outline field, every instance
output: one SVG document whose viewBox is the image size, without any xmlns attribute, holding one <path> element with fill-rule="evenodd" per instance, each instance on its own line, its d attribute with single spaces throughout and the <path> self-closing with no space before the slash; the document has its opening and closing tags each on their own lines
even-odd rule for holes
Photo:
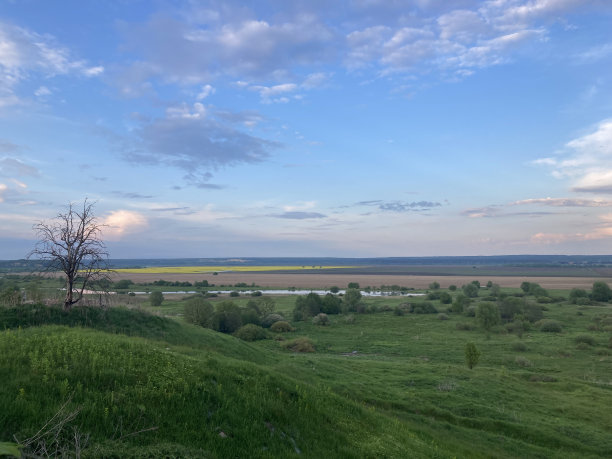
<svg viewBox="0 0 612 459">
<path fill-rule="evenodd" d="M 503 287 L 518 288 L 522 282 L 527 281 L 537 282 L 545 288 L 558 289 L 589 288 L 595 280 L 602 280 L 612 283 L 612 277 L 544 277 L 512 276 L 492 276 L 484 274 L 466 275 L 458 276 L 454 275 L 442 276 L 433 274 L 427 275 L 386 275 L 368 274 L 304 273 L 300 274 L 279 272 L 271 273 L 245 272 L 223 272 L 216 275 L 212 273 L 199 274 L 189 273 L 154 273 L 124 272 L 120 271 L 112 275 L 115 280 L 129 279 L 137 283 L 149 283 L 161 279 L 180 282 L 184 281 L 193 282 L 206 280 L 217 285 L 234 285 L 238 283 L 254 284 L 262 287 L 281 288 L 291 287 L 316 289 L 334 286 L 345 287 L 350 282 L 357 282 L 363 287 L 367 286 L 396 285 L 419 289 L 425 289 L 434 281 L 439 283 L 444 289 L 451 285 L 461 286 L 474 280 L 478 280 L 483 284 L 491 281 Z"/>
<path fill-rule="evenodd" d="M 569 302 L 567 285 L 582 282 L 590 293 L 595 277 L 541 277 L 540 289 L 526 292 L 517 286 L 535 278 L 442 276 L 382 276 L 318 274 L 223 273 L 205 278 L 220 283 L 242 282 L 268 286 L 276 279 L 298 279 L 314 288 L 358 282 L 363 286 L 397 284 L 417 288 L 420 282 L 442 284 L 427 300 L 398 297 L 364 298 L 358 310 L 329 315 L 328 325 L 317 325 L 311 320 L 293 321 L 296 296 L 274 297 L 274 310 L 289 320 L 294 331 L 274 332 L 267 329 L 265 339 L 252 342 L 187 323 L 184 315 L 192 295 L 167 295 L 161 306 L 151 306 L 146 296 L 113 295 L 114 303 L 130 302 L 130 308 L 75 308 L 67 314 L 57 308 L 32 305 L 0 308 L 0 385 L 0 441 L 30 440 L 53 415 L 67 416 L 60 433 L 52 429 L 26 447 L 31 453 L 37 441 L 73 457 L 78 447 L 83 457 L 299 457 L 342 457 L 579 458 L 612 457 L 612 315 L 612 303 L 584 298 L 576 304 Z M 503 309 L 508 302 L 522 305 L 524 312 L 486 330 L 473 310 L 490 303 Z M 474 280 L 498 282 L 502 289 L 481 288 L 463 312 L 439 298 L 446 292 L 456 304 L 462 289 L 448 290 L 450 283 L 460 286 Z M 242 312 L 261 297 L 242 294 L 236 297 L 221 296 L 207 299 L 219 310 L 230 300 Z M 465 345 L 472 342 L 482 354 L 472 370 L 466 364 Z M 304 337 L 312 343 L 314 352 L 293 352 L 286 348 Z M 410 313 L 410 306 L 428 303 L 438 312 L 428 314 Z M 553 323 L 560 328 L 551 331 L 545 328 Z"/>
<path fill-rule="evenodd" d="M 114 271 L 118 273 L 141 274 L 153 274 L 157 275 L 172 274 L 191 274 L 223 272 L 261 272 L 298 271 L 302 272 L 307 271 L 316 271 L 346 268 L 345 266 L 235 266 L 191 266 L 169 267 L 155 267 L 133 268 L 119 268 Z"/>
</svg>

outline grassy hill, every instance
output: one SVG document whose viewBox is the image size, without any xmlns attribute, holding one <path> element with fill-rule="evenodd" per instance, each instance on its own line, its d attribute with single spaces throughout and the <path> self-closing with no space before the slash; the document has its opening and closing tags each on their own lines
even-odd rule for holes
<svg viewBox="0 0 612 459">
<path fill-rule="evenodd" d="M 178 315 L 174 319 L 123 308 L 107 309 L 75 308 L 69 313 L 39 306 L 0 309 L 0 371 L 0 407 L 0 441 L 30 439 L 59 411 L 51 426 L 74 413 L 59 433 L 49 427 L 41 441 L 47 449 L 62 448 L 75 452 L 79 438 L 83 457 L 480 457 L 612 457 L 612 359 L 609 345 L 612 328 L 612 308 L 607 302 L 581 306 L 567 303 L 562 292 L 549 292 L 557 299 L 544 307 L 544 320 L 554 320 L 562 326 L 560 333 L 547 332 L 534 323 L 521 335 L 504 325 L 494 327 L 487 336 L 474 317 L 464 314 L 397 314 L 392 311 L 404 298 L 368 299 L 370 313 L 332 316 L 327 327 L 295 321 L 296 331 L 253 343 L 184 323 Z M 316 353 L 301 354 L 284 350 L 278 343 L 306 335 L 316 344 Z M 465 366 L 464 349 L 466 342 L 474 342 L 482 354 L 480 362 L 472 371 Z M 295 298 L 278 299 L 276 308 L 289 317 Z M 169 301 L 156 311 L 179 314 L 181 303 Z M 448 306 L 432 301 L 441 312 Z M 246 303 L 247 297 L 233 300 Z"/>
</svg>

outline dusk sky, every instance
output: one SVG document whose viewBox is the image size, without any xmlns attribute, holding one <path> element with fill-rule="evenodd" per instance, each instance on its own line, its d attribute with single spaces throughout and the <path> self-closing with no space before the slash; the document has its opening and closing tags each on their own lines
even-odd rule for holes
<svg viewBox="0 0 612 459">
<path fill-rule="evenodd" d="M 612 2 L 608 0 L 472 0 L 234 1 L 6 0 L 0 2 L 0 259 L 23 259 L 34 246 L 33 223 L 53 217 L 70 202 L 95 201 L 111 258 L 274 256 L 338 256 L 345 257 L 522 254 L 612 254 Z"/>
</svg>

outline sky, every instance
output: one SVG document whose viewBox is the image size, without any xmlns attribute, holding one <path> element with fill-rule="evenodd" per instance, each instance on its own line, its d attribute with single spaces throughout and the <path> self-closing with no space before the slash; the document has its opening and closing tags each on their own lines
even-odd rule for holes
<svg viewBox="0 0 612 459">
<path fill-rule="evenodd" d="M 612 2 L 605 0 L 432 0 L 260 1 L 4 0 L 0 2 L 0 259 L 24 259 L 36 241 L 33 225 L 62 213 L 70 203 L 92 202 L 111 258 L 305 256 L 362 257 L 527 254 L 612 254 Z"/>
</svg>

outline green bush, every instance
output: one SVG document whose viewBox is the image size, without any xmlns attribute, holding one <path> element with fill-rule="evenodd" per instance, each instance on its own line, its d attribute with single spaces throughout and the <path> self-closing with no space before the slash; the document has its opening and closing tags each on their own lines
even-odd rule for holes
<svg viewBox="0 0 612 459">
<path fill-rule="evenodd" d="M 322 299 L 320 308 L 321 312 L 328 314 L 339 314 L 342 309 L 342 299 L 328 292 Z"/>
<path fill-rule="evenodd" d="M 596 341 L 594 337 L 590 335 L 584 334 L 582 334 L 575 337 L 574 340 L 577 344 L 582 343 L 586 344 L 590 346 L 594 346 L 596 345 Z"/>
<path fill-rule="evenodd" d="M 478 362 L 481 354 L 473 342 L 467 342 L 465 348 L 465 355 L 466 363 L 469 369 L 472 369 Z"/>
<path fill-rule="evenodd" d="M 312 292 L 308 294 L 303 296 L 298 296 L 296 299 L 295 306 L 293 312 L 293 319 L 296 321 L 302 321 L 310 318 L 315 316 L 321 312 L 322 300 L 318 294 Z"/>
<path fill-rule="evenodd" d="M 265 339 L 267 338 L 267 334 L 265 330 L 261 327 L 254 324 L 250 323 L 239 328 L 233 335 L 244 341 L 253 341 Z"/>
<path fill-rule="evenodd" d="M 239 329 L 242 325 L 241 313 L 240 308 L 231 301 L 224 301 L 218 304 L 217 304 L 215 312 L 212 317 L 211 325 L 214 330 L 224 333 L 232 333 Z"/>
<path fill-rule="evenodd" d="M 316 325 L 324 326 L 329 324 L 329 317 L 324 313 L 320 313 L 313 317 L 312 322 L 315 326 Z"/>
<path fill-rule="evenodd" d="M 155 291 L 151 293 L 149 297 L 150 303 L 153 306 L 161 306 L 164 300 L 164 297 L 161 291 Z"/>
<path fill-rule="evenodd" d="M 593 285 L 592 291 L 590 296 L 592 300 L 600 302 L 609 302 L 612 298 L 612 291 L 608 285 L 608 284 L 602 281 L 595 281 Z"/>
<path fill-rule="evenodd" d="M 432 303 L 428 302 L 423 302 L 421 303 L 414 303 L 410 304 L 409 312 L 417 314 L 434 314 L 438 313 L 437 309 L 433 305 Z"/>
<path fill-rule="evenodd" d="M 521 356 L 517 356 L 515 359 L 515 362 L 518 366 L 526 368 L 526 367 L 530 367 L 533 365 L 531 361 L 525 357 Z"/>
<path fill-rule="evenodd" d="M 562 328 L 560 323 L 558 321 L 551 319 L 545 319 L 540 321 L 539 322 L 539 327 L 540 331 L 545 332 L 559 333 L 562 332 Z"/>
<path fill-rule="evenodd" d="M 515 342 L 511 345 L 511 349 L 516 352 L 526 352 L 528 349 L 527 345 L 524 343 L 520 341 L 516 342 Z"/>
<path fill-rule="evenodd" d="M 284 348 L 290 350 L 294 352 L 306 353 L 315 352 L 315 347 L 313 342 L 309 338 L 305 337 L 302 337 L 289 341 L 284 342 L 280 345 Z"/>
<path fill-rule="evenodd" d="M 204 327 L 210 327 L 212 316 L 214 312 L 213 305 L 202 297 L 195 297 L 186 302 L 183 309 L 184 318 L 186 322 Z"/>
<path fill-rule="evenodd" d="M 239 297 L 240 295 L 241 294 L 237 291 L 231 291 L 229 295 L 231 297 Z"/>
<path fill-rule="evenodd" d="M 278 321 L 273 323 L 270 327 L 270 331 L 277 333 L 282 333 L 291 332 L 295 331 L 295 328 L 291 326 L 288 322 L 284 321 Z"/>
<path fill-rule="evenodd" d="M 261 320 L 261 325 L 266 328 L 272 327 L 271 326 L 275 323 L 281 321 L 285 321 L 285 318 L 280 314 L 276 313 L 273 313 L 266 315 L 262 321 Z"/>
<path fill-rule="evenodd" d="M 457 330 L 468 331 L 474 330 L 474 325 L 469 323 L 457 323 L 455 327 Z"/>
<path fill-rule="evenodd" d="M 479 323 L 486 331 L 490 331 L 492 327 L 500 323 L 500 314 L 498 306 L 494 303 L 490 302 L 482 302 L 478 304 L 476 312 L 476 317 Z"/>
<path fill-rule="evenodd" d="M 477 308 L 475 305 L 470 305 L 472 306 L 468 306 L 464 311 L 465 315 L 468 317 L 475 317 Z"/>
<path fill-rule="evenodd" d="M 448 315 L 444 314 L 445 313 L 440 313 L 439 315 L 438 313 L 437 319 L 440 320 L 447 320 L 449 319 Z"/>
<path fill-rule="evenodd" d="M 452 297 L 449 293 L 445 292 L 441 292 L 439 298 L 440 302 L 443 304 L 451 304 L 452 302 Z"/>
</svg>

